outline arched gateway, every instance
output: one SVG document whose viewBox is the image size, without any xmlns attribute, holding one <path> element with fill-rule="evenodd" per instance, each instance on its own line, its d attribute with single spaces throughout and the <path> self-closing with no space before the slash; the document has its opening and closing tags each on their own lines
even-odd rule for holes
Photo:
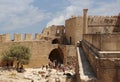
<svg viewBox="0 0 120 82">
<path fill-rule="evenodd" d="M 53 62 L 55 60 L 59 63 L 63 64 L 64 56 L 61 49 L 57 48 L 55 49 L 54 49 L 50 52 L 49 57 L 50 61 Z"/>
</svg>

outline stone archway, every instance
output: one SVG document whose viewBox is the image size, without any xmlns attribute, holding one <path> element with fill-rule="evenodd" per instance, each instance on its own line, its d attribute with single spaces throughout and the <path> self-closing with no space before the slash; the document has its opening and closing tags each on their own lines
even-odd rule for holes
<svg viewBox="0 0 120 82">
<path fill-rule="evenodd" d="M 64 58 L 64 56 L 61 50 L 57 48 L 55 49 L 54 49 L 50 52 L 49 56 L 49 60 L 52 62 L 55 60 L 59 63 L 63 64 Z"/>
<path fill-rule="evenodd" d="M 57 39 L 53 39 L 55 40 L 52 40 L 52 44 L 59 44 L 61 42 Z"/>
</svg>

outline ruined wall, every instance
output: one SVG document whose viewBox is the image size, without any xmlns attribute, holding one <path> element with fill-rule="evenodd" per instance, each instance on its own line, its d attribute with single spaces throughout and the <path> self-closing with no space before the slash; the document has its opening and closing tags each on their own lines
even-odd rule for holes
<svg viewBox="0 0 120 82">
<path fill-rule="evenodd" d="M 66 48 L 67 55 L 65 56 L 67 56 L 66 59 L 66 63 L 69 65 L 71 65 L 75 67 L 76 65 L 77 59 L 76 50 L 76 46 L 74 45 L 67 45 Z"/>
<path fill-rule="evenodd" d="M 41 35 L 41 37 L 49 37 L 54 38 L 58 36 L 58 37 L 64 35 L 64 31 L 65 27 L 63 25 L 59 25 L 57 26 L 53 25 L 44 29 Z"/>
<path fill-rule="evenodd" d="M 67 55 L 64 55 L 64 63 L 67 65 L 71 65 L 75 66 L 76 64 L 76 49 L 75 45 L 59 45 L 59 48 L 64 52 L 62 53 Z"/>
<path fill-rule="evenodd" d="M 56 25 L 58 26 L 53 25 L 51 26 L 50 26 L 46 28 L 42 31 L 42 33 L 40 37 L 41 40 L 47 40 L 51 41 L 51 44 L 53 40 L 57 39 L 59 42 L 59 43 L 63 43 L 63 39 L 65 36 L 65 27 L 62 25 Z"/>
<path fill-rule="evenodd" d="M 89 16 L 88 19 L 88 34 L 92 34 L 101 33 L 107 33 L 120 32 L 120 24 L 116 23 L 119 21 L 117 20 L 120 20 L 119 16 Z M 115 27 L 117 30 L 118 31 L 115 31 Z"/>
</svg>

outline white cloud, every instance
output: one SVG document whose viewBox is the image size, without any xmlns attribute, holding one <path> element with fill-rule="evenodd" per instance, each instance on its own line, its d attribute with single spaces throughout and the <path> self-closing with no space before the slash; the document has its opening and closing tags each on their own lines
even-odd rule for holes
<svg viewBox="0 0 120 82">
<path fill-rule="evenodd" d="M 110 3 L 106 1 L 102 1 L 102 0 L 98 2 L 97 0 L 69 0 L 67 1 L 71 4 L 69 6 L 65 7 L 63 11 L 55 13 L 57 14 L 55 15 L 54 15 L 53 19 L 49 22 L 48 22 L 47 26 L 54 25 L 64 24 L 65 20 L 65 19 L 70 18 L 73 14 L 73 16 L 76 15 L 82 15 L 83 11 L 84 8 L 88 8 L 89 9 L 88 12 L 89 15 L 117 15 L 120 11 L 120 4 L 119 6 L 120 0 L 114 0 L 114 2 L 110 2 Z"/>
<path fill-rule="evenodd" d="M 64 24 L 65 20 L 70 17 L 76 15 L 81 14 L 79 13 L 83 13 L 82 12 L 83 7 L 89 6 L 91 2 L 90 0 L 82 0 L 82 1 L 86 3 L 81 3 L 81 0 L 76 0 L 77 1 L 73 0 L 68 0 L 70 4 L 70 5 L 64 8 L 64 10 L 58 13 L 57 14 L 47 25 L 47 27 L 51 25 L 59 25 Z M 86 1 L 88 2 L 85 2 Z"/>
<path fill-rule="evenodd" d="M 7 31 L 16 29 L 21 28 L 29 27 L 29 26 L 37 23 L 40 22 L 46 18 L 45 14 L 39 9 L 36 7 L 32 5 L 32 4 L 34 0 L 0 0 L 0 29 L 4 31 L 6 31 L 7 29 Z"/>
<path fill-rule="evenodd" d="M 120 0 L 115 0 L 112 2 L 105 2 L 97 3 L 97 5 L 100 5 L 96 8 L 91 8 L 92 11 L 90 11 L 90 14 L 101 15 L 106 15 L 104 16 L 110 15 L 108 16 L 114 15 L 118 15 L 119 12 L 120 14 Z"/>
<path fill-rule="evenodd" d="M 36 0 L 0 0 L 0 29 L 3 31 L 8 31 L 20 28 L 29 28 L 29 26 L 32 26 L 46 19 L 50 19 L 48 17 L 49 15 L 40 10 L 38 7 L 33 6 L 33 2 Z M 54 13 L 52 13 L 53 15 L 51 16 L 52 20 L 48 22 L 47 26 L 54 25 L 64 24 L 64 23 L 66 19 L 72 17 L 70 16 L 75 16 L 82 15 L 84 7 L 89 9 L 88 13 L 90 14 L 88 15 L 115 15 L 119 13 L 120 11 L 120 4 L 119 6 L 120 0 L 112 0 L 114 1 L 109 3 L 109 2 L 101 0 L 67 0 L 69 4 L 70 5 L 65 6 L 65 7 L 61 4 L 60 6 L 64 7 L 64 10 Z M 51 12 L 47 12 L 49 13 L 51 14 Z"/>
</svg>

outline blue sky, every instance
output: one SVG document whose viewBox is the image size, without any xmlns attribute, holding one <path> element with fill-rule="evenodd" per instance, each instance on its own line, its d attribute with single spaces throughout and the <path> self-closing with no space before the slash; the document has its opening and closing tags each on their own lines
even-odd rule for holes
<svg viewBox="0 0 120 82">
<path fill-rule="evenodd" d="M 118 15 L 119 12 L 120 14 L 120 0 L 0 0 L 0 34 L 8 33 L 12 34 L 17 33 L 40 33 L 43 29 L 44 28 L 54 24 L 55 25 L 64 25 L 65 20 L 69 18 L 74 15 L 75 16 L 82 15 L 82 11 L 84 8 L 88 8 L 89 9 L 88 14 L 91 15 L 110 15 L 108 16 L 114 15 Z"/>
</svg>

